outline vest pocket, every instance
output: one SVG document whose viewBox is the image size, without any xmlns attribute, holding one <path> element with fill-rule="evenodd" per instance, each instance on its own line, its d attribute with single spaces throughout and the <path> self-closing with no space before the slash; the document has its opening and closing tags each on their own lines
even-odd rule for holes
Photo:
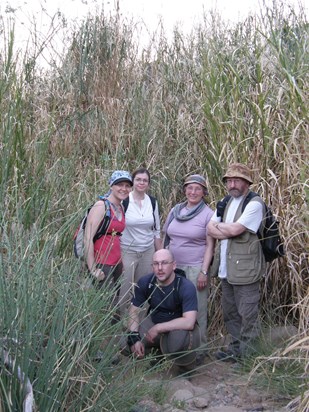
<svg viewBox="0 0 309 412">
<path fill-rule="evenodd" d="M 257 263 L 257 259 L 249 255 L 237 254 L 239 255 L 228 255 L 228 279 L 229 283 L 237 285 L 246 284 L 250 284 L 256 282 L 260 277 Z"/>
</svg>

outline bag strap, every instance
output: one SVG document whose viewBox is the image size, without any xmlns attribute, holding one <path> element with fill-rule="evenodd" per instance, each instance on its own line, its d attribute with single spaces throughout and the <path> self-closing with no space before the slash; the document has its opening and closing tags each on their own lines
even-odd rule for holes
<svg viewBox="0 0 309 412">
<path fill-rule="evenodd" d="M 153 228 L 156 230 L 156 226 L 155 211 L 157 201 L 156 198 L 150 195 L 148 195 L 150 199 L 152 207 L 153 212 L 153 216 L 154 224 Z M 127 198 L 122 201 L 122 204 L 124 211 L 125 214 L 127 210 L 129 205 L 129 195 Z"/>
<path fill-rule="evenodd" d="M 101 222 L 96 233 L 93 238 L 93 242 L 94 242 L 99 239 L 106 234 L 110 223 L 111 215 L 111 211 L 110 204 L 109 200 L 102 196 L 99 196 L 99 199 L 103 201 L 104 201 L 105 207 L 105 213 L 104 217 Z"/>
</svg>

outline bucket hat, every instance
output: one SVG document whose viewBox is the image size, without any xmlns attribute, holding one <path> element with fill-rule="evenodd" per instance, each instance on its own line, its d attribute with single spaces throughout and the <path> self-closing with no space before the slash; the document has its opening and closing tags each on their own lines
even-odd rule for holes
<svg viewBox="0 0 309 412">
<path fill-rule="evenodd" d="M 206 181 L 204 177 L 198 174 L 193 174 L 195 175 L 191 175 L 186 178 L 183 185 L 185 187 L 187 184 L 194 183 L 200 184 L 202 186 L 207 190 L 207 188 Z"/>
<path fill-rule="evenodd" d="M 252 175 L 252 171 L 249 168 L 249 167 L 243 164 L 239 163 L 232 163 L 228 168 L 225 174 L 222 179 L 224 183 L 227 178 L 241 178 L 247 181 L 251 184 L 253 183 Z"/>
<path fill-rule="evenodd" d="M 117 170 L 113 172 L 109 180 L 109 185 L 112 186 L 121 182 L 127 181 L 132 187 L 133 185 L 132 177 L 128 171 L 121 170 Z"/>
<path fill-rule="evenodd" d="M 201 338 L 199 326 L 198 327 L 197 323 L 192 331 L 184 330 L 175 330 L 161 335 L 160 342 L 160 346 L 161 352 L 165 355 L 167 355 L 174 360 L 175 364 L 181 366 L 189 365 L 196 361 L 196 349 L 200 346 L 201 342 Z"/>
</svg>

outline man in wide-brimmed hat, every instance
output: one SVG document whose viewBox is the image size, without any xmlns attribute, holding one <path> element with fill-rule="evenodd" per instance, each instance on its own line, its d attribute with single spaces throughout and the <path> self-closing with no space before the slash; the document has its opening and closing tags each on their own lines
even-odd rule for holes
<svg viewBox="0 0 309 412">
<path fill-rule="evenodd" d="M 162 249 L 155 252 L 153 256 L 153 273 L 144 276 L 137 282 L 129 311 L 129 330 L 127 343 L 132 354 L 141 359 L 153 348 L 157 349 L 164 355 L 173 360 L 177 366 L 194 367 L 196 358 L 196 350 L 200 345 L 200 331 L 196 322 L 197 316 L 197 298 L 195 285 L 176 269 L 175 259 L 170 251 L 166 249 Z M 140 312 L 147 302 L 149 306 L 148 315 L 140 322 Z"/>
<path fill-rule="evenodd" d="M 234 361 L 241 357 L 245 356 L 253 349 L 253 340 L 259 336 L 258 314 L 260 293 L 260 281 L 265 272 L 265 261 L 257 233 L 263 218 L 263 202 L 259 196 L 252 197 L 245 207 L 244 202 L 250 191 L 249 187 L 253 182 L 252 173 L 248 166 L 240 163 L 232 163 L 222 178 L 230 197 L 223 211 L 222 202 L 218 202 L 216 212 L 208 226 L 208 234 L 214 238 L 220 240 L 220 244 L 214 260 L 214 270 L 221 280 L 222 292 L 222 305 L 224 321 L 228 332 L 231 336 L 231 341 L 227 350 L 217 352 L 216 357 L 220 360 L 230 360 Z"/>
</svg>

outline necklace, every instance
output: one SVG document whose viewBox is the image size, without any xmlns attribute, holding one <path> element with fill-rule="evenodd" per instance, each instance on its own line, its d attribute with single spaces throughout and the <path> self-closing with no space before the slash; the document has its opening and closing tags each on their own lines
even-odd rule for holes
<svg viewBox="0 0 309 412">
<path fill-rule="evenodd" d="M 122 212 L 121 205 L 115 205 L 114 203 L 110 202 L 110 203 L 112 206 L 114 210 L 117 220 L 121 220 L 122 216 Z"/>
</svg>

